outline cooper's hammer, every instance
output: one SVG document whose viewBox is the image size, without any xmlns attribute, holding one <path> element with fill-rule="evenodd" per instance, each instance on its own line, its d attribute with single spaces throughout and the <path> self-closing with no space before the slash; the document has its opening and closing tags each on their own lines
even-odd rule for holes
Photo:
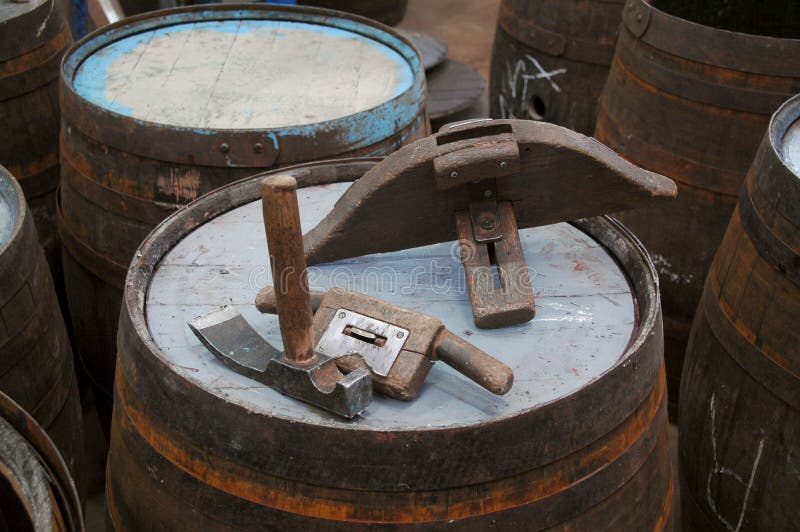
<svg viewBox="0 0 800 532">
<path fill-rule="evenodd" d="M 312 311 L 306 273 L 306 265 L 296 193 L 297 183 L 290 175 L 273 175 L 264 180 L 262 196 L 263 214 L 269 249 L 271 270 L 275 287 L 275 298 L 284 350 L 282 354 L 269 345 L 231 306 L 189 321 L 190 328 L 213 354 L 234 370 L 274 388 L 287 395 L 315 405 L 346 418 L 353 418 L 365 409 L 372 399 L 372 383 L 370 373 L 366 368 L 357 368 L 345 375 L 337 367 L 335 359 L 314 351 L 312 331 Z"/>
</svg>

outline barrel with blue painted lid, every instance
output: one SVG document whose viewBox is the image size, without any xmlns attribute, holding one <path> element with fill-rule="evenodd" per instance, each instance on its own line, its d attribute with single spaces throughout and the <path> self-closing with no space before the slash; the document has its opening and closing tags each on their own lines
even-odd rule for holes
<svg viewBox="0 0 800 532">
<path fill-rule="evenodd" d="M 56 282 L 61 290 L 61 261 L 55 221 L 55 194 L 59 178 L 59 137 L 60 117 L 58 101 L 59 63 L 72 40 L 62 0 L 31 0 L 24 2 L 0 0 L 0 122 L 3 126 L 0 130 L 0 161 L 21 184 Z"/>
<path fill-rule="evenodd" d="M 63 238 L 68 289 L 79 352 L 101 395 L 110 405 L 118 311 L 125 272 L 137 246 L 157 223 L 184 204 L 217 187 L 265 169 L 306 161 L 354 155 L 383 155 L 427 133 L 424 75 L 417 52 L 405 38 L 381 25 L 361 18 L 314 8 L 256 5 L 232 7 L 218 4 L 135 16 L 90 35 L 71 50 L 62 65 L 63 161 L 59 227 Z"/>
<path fill-rule="evenodd" d="M 352 423 L 283 395 L 228 368 L 206 349 L 186 325 L 189 319 L 232 304 L 264 338 L 280 349 L 281 341 L 277 316 L 258 313 L 253 303 L 258 289 L 272 284 L 261 210 L 261 177 L 229 185 L 198 200 L 160 225 L 141 245 L 127 279 L 120 328 L 114 414 L 106 491 L 111 524 L 118 530 L 251 529 L 347 530 L 457 526 L 459 530 L 565 528 L 601 530 L 663 530 L 672 527 L 672 484 L 667 447 L 666 402 L 659 297 L 654 269 L 641 245 L 620 224 L 604 217 L 520 230 L 520 238 L 536 291 L 537 313 L 533 321 L 502 329 L 478 329 L 474 324 L 457 242 L 447 242 L 401 251 L 363 256 L 309 268 L 311 289 L 351 288 L 436 317 L 450 330 L 514 368 L 515 385 L 504 397 L 490 394 L 447 366 L 435 364 L 417 398 L 407 403 L 376 395 L 367 410 Z M 351 184 L 375 164 L 375 160 L 352 160 L 281 169 L 297 178 L 302 228 L 307 231 L 321 221 Z"/>
<path fill-rule="evenodd" d="M 33 218 L 24 198 L 21 187 L 5 168 L 0 165 L 0 390 L 25 409 L 48 434 L 58 448 L 73 476 L 80 481 L 82 477 L 83 429 L 81 409 L 71 347 L 54 289 L 52 279 L 42 247 L 39 243 Z"/>
</svg>

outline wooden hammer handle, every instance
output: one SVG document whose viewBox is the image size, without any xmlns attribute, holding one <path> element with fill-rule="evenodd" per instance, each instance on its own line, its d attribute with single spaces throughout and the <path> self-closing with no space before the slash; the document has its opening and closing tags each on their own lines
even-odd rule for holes
<svg viewBox="0 0 800 532">
<path fill-rule="evenodd" d="M 312 331 L 312 313 L 306 273 L 306 264 L 296 191 L 297 185 L 295 178 L 289 175 L 279 174 L 264 178 L 262 193 L 262 204 L 264 221 L 269 251 L 275 297 L 285 354 L 288 361 L 301 364 L 310 362 L 314 357 Z"/>
<path fill-rule="evenodd" d="M 508 366 L 466 341 L 446 329 L 438 335 L 435 347 L 435 356 L 486 389 L 497 395 L 502 395 L 508 392 L 513 384 L 514 378 L 513 371 Z"/>
</svg>

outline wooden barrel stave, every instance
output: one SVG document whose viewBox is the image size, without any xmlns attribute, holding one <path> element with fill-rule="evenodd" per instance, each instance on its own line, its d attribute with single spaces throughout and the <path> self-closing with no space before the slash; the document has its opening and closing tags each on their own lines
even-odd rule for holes
<svg viewBox="0 0 800 532">
<path fill-rule="evenodd" d="M 392 26 L 399 24 L 402 20 L 405 14 L 408 4 L 408 0 L 299 0 L 297 4 L 321 7 L 348 12 L 373 19 L 385 24 Z"/>
<path fill-rule="evenodd" d="M 652 254 L 661 277 L 665 323 L 665 350 L 670 388 L 671 415 L 677 416 L 681 368 L 692 318 L 703 289 L 703 283 L 736 202 L 740 186 L 774 110 L 800 86 L 797 66 L 774 60 L 776 53 L 792 55 L 800 41 L 760 35 L 762 16 L 741 23 L 750 30 L 740 33 L 726 32 L 716 27 L 728 8 L 713 10 L 710 3 L 693 11 L 688 4 L 672 0 L 656 2 L 651 6 L 640 0 L 628 0 L 615 56 L 601 101 L 595 136 L 632 162 L 670 177 L 680 184 L 679 196 L 670 209 L 650 208 L 619 214 L 618 218 L 639 236 Z M 776 1 L 763 8 L 771 9 L 788 3 Z M 690 13 L 692 21 L 679 19 L 680 13 Z"/>
<path fill-rule="evenodd" d="M 657 289 L 642 250 L 619 236 L 620 226 L 599 219 L 580 221 L 580 227 L 616 251 L 640 299 L 641 324 L 650 331 L 633 342 L 629 363 L 617 367 L 600 381 L 561 402 L 562 408 L 534 410 L 527 421 L 450 431 L 384 433 L 377 438 L 318 427 L 310 434 L 307 424 L 287 423 L 232 406 L 231 399 L 206 393 L 172 371 L 172 363 L 152 355 L 153 339 L 142 337 L 142 317 L 123 310 L 119 339 L 120 361 L 117 366 L 116 397 L 107 482 L 110 522 L 119 530 L 154 526 L 163 529 L 212 526 L 223 530 L 259 524 L 278 528 L 347 529 L 384 525 L 395 529 L 425 524 L 435 529 L 451 526 L 454 518 L 467 529 L 538 524 L 575 529 L 591 523 L 597 528 L 671 529 L 672 480 L 667 452 L 665 379 L 663 371 Z M 182 239 L 186 231 L 258 196 L 258 178 L 227 186 L 176 215 L 181 221 L 161 225 L 153 235 L 159 255 Z M 148 278 L 158 261 L 146 244 L 132 276 L 125 310 L 145 296 Z M 304 173 L 325 164 L 309 165 L 297 177 L 302 187 L 349 177 L 343 172 Z M 278 452 L 292 448 L 291 461 Z"/>
<path fill-rule="evenodd" d="M 56 297 L 52 279 L 42 248 L 38 243 L 33 220 L 28 210 L 20 188 L 14 186 L 14 179 L 3 168 L 0 177 L 0 200 L 9 205 L 13 227 L 0 253 L 0 271 L 4 280 L 0 283 L 0 338 L 0 389 L 26 409 L 49 434 L 62 453 L 74 476 L 80 478 L 83 437 L 82 419 L 70 343 Z"/>
<path fill-rule="evenodd" d="M 514 0 L 504 0 L 501 4 L 493 51 L 490 84 L 490 115 L 496 118 L 520 118 L 542 120 L 565 126 L 585 134 L 591 134 L 594 129 L 598 102 L 609 71 L 622 13 L 622 1 L 562 1 L 529 2 Z"/>
<path fill-rule="evenodd" d="M 59 62 L 72 41 L 61 1 L 53 0 L 40 3 L 26 12 L 5 21 L 10 41 L 5 43 L 0 57 L 0 120 L 6 126 L 0 134 L 0 162 L 19 180 L 29 204 L 49 263 L 57 283 L 61 283 L 60 256 L 54 218 L 55 194 L 58 183 L 58 135 L 59 127 L 58 80 Z"/>
<path fill-rule="evenodd" d="M 798 196 L 797 177 L 783 158 L 788 129 L 798 117 L 796 97 L 776 112 L 748 174 L 737 205 L 709 273 L 690 336 L 682 378 L 679 455 L 682 475 L 682 509 L 687 525 L 720 531 L 733 527 L 741 530 L 790 529 L 798 525 L 794 495 L 800 488 L 800 481 L 792 459 L 800 450 L 800 359 L 797 348 L 800 337 L 795 325 L 800 312 L 800 290 L 797 251 L 800 247 L 800 220 L 792 203 Z"/>
<path fill-rule="evenodd" d="M 79 354 L 105 411 L 110 412 L 118 314 L 127 267 L 138 245 L 156 224 L 186 203 L 221 186 L 267 168 L 331 157 L 384 155 L 427 133 L 428 125 L 424 109 L 424 76 L 415 51 L 403 38 L 376 25 L 350 18 L 331 19 L 328 11 L 308 8 L 302 12 L 292 7 L 252 5 L 246 15 L 256 21 L 279 17 L 325 24 L 357 27 L 363 34 L 392 49 L 409 63 L 413 75 L 407 90 L 373 108 L 306 127 L 280 127 L 260 129 L 193 128 L 132 118 L 108 109 L 81 96 L 72 84 L 81 65 L 97 51 L 133 35 L 199 17 L 207 21 L 223 21 L 239 13 L 227 6 L 208 6 L 180 10 L 166 20 L 151 14 L 113 25 L 69 52 L 62 70 L 61 91 L 63 126 L 61 136 L 62 182 L 59 203 L 59 230 L 63 239 L 64 265 L 68 296 L 75 311 L 72 320 Z M 103 419 L 106 430 L 111 420 Z"/>
<path fill-rule="evenodd" d="M 81 504 L 75 484 L 59 451 L 35 420 L 8 396 L 0 392 L 0 489 L 0 525 L 9 530 L 49 530 L 69 532 L 83 530 Z"/>
</svg>

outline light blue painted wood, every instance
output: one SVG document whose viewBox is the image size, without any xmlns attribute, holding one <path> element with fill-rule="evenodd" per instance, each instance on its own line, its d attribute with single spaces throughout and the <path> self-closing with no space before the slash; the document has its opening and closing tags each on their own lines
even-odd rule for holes
<svg viewBox="0 0 800 532">
<path fill-rule="evenodd" d="M 354 428 L 389 430 L 464 425 L 505 417 L 568 396 L 601 376 L 619 361 L 634 330 L 634 304 L 628 281 L 612 257 L 592 239 L 571 225 L 558 224 L 519 232 L 536 294 L 536 317 L 529 323 L 498 330 L 479 330 L 474 325 L 456 244 L 451 242 L 392 253 L 373 255 L 313 267 L 309 275 L 311 287 L 322 289 L 337 286 L 359 290 L 438 317 L 448 328 L 513 367 L 516 384 L 506 396 L 496 397 L 441 363 L 435 364 L 418 400 L 406 403 L 377 396 L 370 408 L 353 424 Z M 234 305 L 267 341 L 281 347 L 277 317 L 258 313 L 252 304 L 259 288 L 271 284 L 260 202 L 254 202 L 211 220 L 185 237 L 160 263 L 148 292 L 145 308 L 149 330 L 175 371 L 210 392 L 251 410 L 332 425 L 347 423 L 240 376 L 220 363 L 202 346 L 186 325 L 187 320 L 225 305 Z M 317 224 L 349 185 L 335 184 L 300 190 L 299 201 L 304 232 Z"/>
</svg>

